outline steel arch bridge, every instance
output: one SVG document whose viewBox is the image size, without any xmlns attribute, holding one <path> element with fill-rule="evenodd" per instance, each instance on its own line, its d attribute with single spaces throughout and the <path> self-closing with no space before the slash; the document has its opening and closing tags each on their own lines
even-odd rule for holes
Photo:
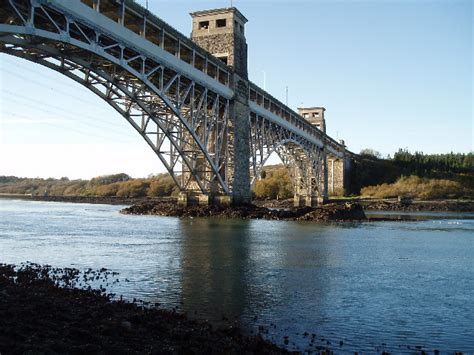
<svg viewBox="0 0 474 355">
<path fill-rule="evenodd" d="M 232 197 L 235 203 L 250 202 L 250 187 L 259 176 L 263 166 L 272 153 L 276 152 L 289 169 L 295 188 L 295 196 L 305 198 L 304 204 L 314 204 L 314 198 L 326 198 L 328 191 L 328 161 L 345 162 L 347 155 L 344 145 L 338 143 L 266 92 L 247 80 L 245 74 L 239 73 L 133 1 L 124 0 L 0 0 L 0 51 L 50 68 L 83 85 L 112 106 L 143 138 L 154 151 L 179 188 L 186 196 L 195 195 L 203 196 L 207 199 L 220 196 Z M 336 174 L 332 169 L 332 181 Z"/>
</svg>

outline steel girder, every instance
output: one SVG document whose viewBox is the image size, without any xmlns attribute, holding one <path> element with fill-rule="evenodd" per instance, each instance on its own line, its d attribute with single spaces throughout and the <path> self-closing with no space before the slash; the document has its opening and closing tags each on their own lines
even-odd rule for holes
<svg viewBox="0 0 474 355">
<path fill-rule="evenodd" d="M 0 0 L 0 51 L 35 62 L 57 71 L 82 84 L 107 102 L 115 109 L 136 129 L 155 152 L 181 190 L 196 190 L 207 194 L 211 189 L 217 193 L 230 194 L 232 187 L 232 173 L 230 169 L 229 159 L 232 148 L 232 130 L 229 124 L 229 109 L 230 99 L 222 96 L 176 70 L 144 54 L 115 38 L 113 33 L 108 33 L 69 14 L 59 12 L 48 6 L 48 1 L 32 0 Z"/>
<path fill-rule="evenodd" d="M 327 190 L 324 177 L 325 169 L 326 154 L 323 148 L 307 140 L 303 137 L 277 124 L 269 119 L 252 112 L 250 116 L 251 138 L 250 136 L 251 158 L 251 179 L 253 185 L 260 176 L 262 171 L 263 167 L 272 153 L 276 152 L 288 170 L 294 186 L 294 190 L 295 194 L 311 196 L 326 196 Z"/>
</svg>

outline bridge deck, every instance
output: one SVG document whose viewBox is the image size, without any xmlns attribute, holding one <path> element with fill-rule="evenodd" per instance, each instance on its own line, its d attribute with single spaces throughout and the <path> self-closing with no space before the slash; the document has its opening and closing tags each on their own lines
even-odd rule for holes
<svg viewBox="0 0 474 355">
<path fill-rule="evenodd" d="M 123 3 L 116 0 L 81 0 L 82 3 L 98 11 L 102 14 L 156 45 L 185 62 L 225 85 L 230 87 L 230 81 L 231 69 L 223 62 L 200 47 L 187 37 L 134 1 L 132 0 L 127 0 Z"/>
<path fill-rule="evenodd" d="M 321 146 L 325 145 L 330 154 L 339 157 L 343 157 L 344 146 L 310 123 L 300 115 L 265 91 L 253 83 L 250 83 L 249 101 L 250 101 L 251 110 L 258 114 L 267 116 L 267 118 L 275 120 L 277 117 L 282 119 L 279 123 L 285 126 L 285 128 L 298 132 L 309 140 L 314 141 Z"/>
</svg>

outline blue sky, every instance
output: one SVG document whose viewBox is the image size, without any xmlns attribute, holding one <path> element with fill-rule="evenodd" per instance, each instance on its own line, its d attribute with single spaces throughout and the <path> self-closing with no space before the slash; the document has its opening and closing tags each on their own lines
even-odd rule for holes
<svg viewBox="0 0 474 355">
<path fill-rule="evenodd" d="M 267 91 L 285 102 L 285 87 L 289 86 L 289 105 L 293 108 L 300 106 L 325 106 L 328 134 L 336 138 L 343 138 L 351 151 L 358 152 L 363 148 L 373 148 L 385 154 L 392 154 L 401 147 L 431 153 L 473 151 L 473 2 L 468 0 L 430 1 L 425 0 L 359 1 L 277 1 L 233 0 L 235 4 L 249 20 L 246 31 L 249 48 L 249 75 L 251 80 L 262 86 L 265 71 Z M 157 158 L 137 133 L 111 108 L 84 88 L 52 71 L 12 57 L 0 55 L 0 175 L 55 177 L 65 176 L 88 178 L 97 175 L 124 172 L 136 177 L 164 171 Z M 149 9 L 186 35 L 191 31 L 190 11 L 229 6 L 230 1 L 179 1 L 149 0 Z"/>
</svg>

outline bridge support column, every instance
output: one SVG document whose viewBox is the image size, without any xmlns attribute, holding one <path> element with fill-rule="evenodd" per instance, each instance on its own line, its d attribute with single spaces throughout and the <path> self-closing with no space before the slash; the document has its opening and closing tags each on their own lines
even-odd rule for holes
<svg viewBox="0 0 474 355">
<path fill-rule="evenodd" d="M 320 204 L 324 204 L 328 199 L 328 162 L 327 155 L 324 151 L 322 157 L 322 170 L 320 188 L 318 189 L 319 193 L 318 197 Z"/>
<path fill-rule="evenodd" d="M 328 160 L 329 169 L 328 173 L 329 177 L 328 193 L 332 196 L 342 196 L 344 195 L 346 175 L 346 166 L 345 159 L 333 159 Z"/>
<path fill-rule="evenodd" d="M 194 192 L 190 192 L 182 191 L 178 196 L 178 205 L 181 207 L 185 207 L 198 205 L 205 206 L 212 204 L 222 206 L 227 206 L 231 204 L 231 197 L 223 195 L 210 195 Z"/>
<path fill-rule="evenodd" d="M 250 143 L 249 139 L 250 131 L 250 110 L 248 102 L 248 81 L 242 78 L 238 75 L 234 73 L 233 80 L 233 87 L 235 95 L 231 103 L 230 113 L 232 128 L 234 136 L 233 147 L 234 162 L 232 203 L 235 205 L 247 204 L 251 204 L 250 163 Z"/>
<path fill-rule="evenodd" d="M 294 207 L 315 207 L 321 204 L 323 203 L 320 201 L 318 196 L 305 195 L 295 194 L 294 199 Z"/>
</svg>

